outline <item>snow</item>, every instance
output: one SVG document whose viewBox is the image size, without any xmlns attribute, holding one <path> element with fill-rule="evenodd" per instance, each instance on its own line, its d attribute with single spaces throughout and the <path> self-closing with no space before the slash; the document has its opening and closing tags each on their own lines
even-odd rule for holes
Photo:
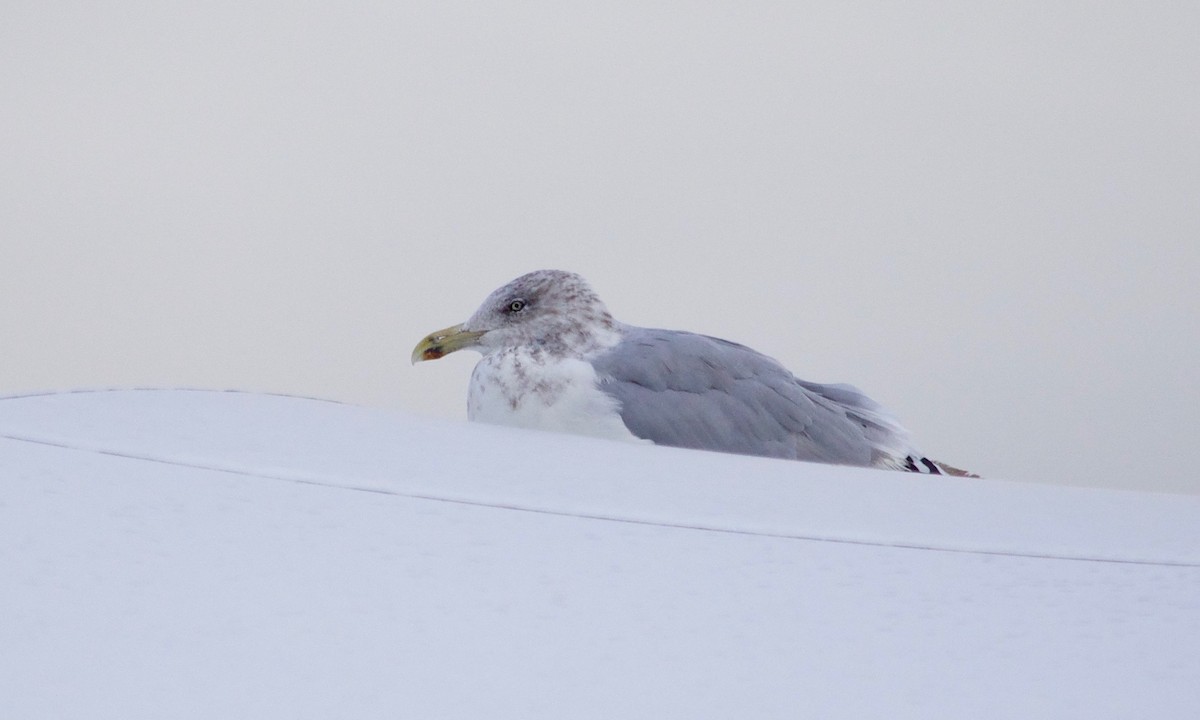
<svg viewBox="0 0 1200 720">
<path fill-rule="evenodd" d="M 0 399 L 0 707 L 3 717 L 108 718 L 730 718 L 1014 718 L 1195 717 L 1200 690 L 1200 497 L 952 479 L 640 446 L 550 433 L 420 419 L 391 412 L 300 398 L 200 391 L 112 391 Z"/>
</svg>

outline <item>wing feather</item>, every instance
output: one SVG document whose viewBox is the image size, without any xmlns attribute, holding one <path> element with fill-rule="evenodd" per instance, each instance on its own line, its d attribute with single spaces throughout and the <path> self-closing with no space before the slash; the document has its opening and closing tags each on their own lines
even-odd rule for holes
<svg viewBox="0 0 1200 720">
<path fill-rule="evenodd" d="M 618 400 L 623 422 L 634 435 L 664 445 L 792 459 L 858 465 L 875 465 L 882 445 L 901 443 L 903 431 L 877 404 L 849 385 L 822 385 L 801 381 L 776 361 L 740 344 L 692 333 L 625 326 L 623 342 L 593 359 L 602 389 Z"/>
</svg>

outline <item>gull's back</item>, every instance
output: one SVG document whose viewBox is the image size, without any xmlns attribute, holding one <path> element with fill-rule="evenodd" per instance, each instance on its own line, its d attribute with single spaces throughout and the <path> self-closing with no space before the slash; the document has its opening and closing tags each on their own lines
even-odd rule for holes
<svg viewBox="0 0 1200 720">
<path fill-rule="evenodd" d="M 622 420 L 634 435 L 662 445 L 799 460 L 933 472 L 938 470 L 915 465 L 925 458 L 914 448 L 908 434 L 881 406 L 850 385 L 825 385 L 802 381 L 776 361 L 743 345 L 689 332 L 622 326 L 622 342 L 590 359 L 599 376 L 600 388 L 619 400 Z"/>
</svg>

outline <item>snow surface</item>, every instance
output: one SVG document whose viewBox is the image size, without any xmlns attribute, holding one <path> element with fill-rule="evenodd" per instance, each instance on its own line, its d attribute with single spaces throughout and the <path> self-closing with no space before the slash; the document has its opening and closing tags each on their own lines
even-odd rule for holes
<svg viewBox="0 0 1200 720">
<path fill-rule="evenodd" d="M 931 718 L 1195 718 L 1200 703 L 1200 498 L 911 475 L 624 444 L 556 434 L 419 419 L 383 411 L 299 398 L 199 391 L 116 391 L 0 399 L 0 716 L 6 718 Z"/>
</svg>

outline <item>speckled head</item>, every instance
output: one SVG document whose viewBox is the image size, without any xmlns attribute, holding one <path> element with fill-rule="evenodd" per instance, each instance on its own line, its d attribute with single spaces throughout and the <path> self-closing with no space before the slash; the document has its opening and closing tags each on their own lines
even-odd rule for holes
<svg viewBox="0 0 1200 720">
<path fill-rule="evenodd" d="M 519 348 L 561 355 L 582 354 L 616 343 L 615 324 L 605 305 L 582 277 L 574 273 L 558 270 L 538 270 L 519 277 L 492 292 L 465 323 L 428 335 L 414 350 L 413 361 L 434 359 L 459 349 L 475 349 L 485 354 Z"/>
<path fill-rule="evenodd" d="M 580 351 L 599 339 L 595 335 L 612 329 L 613 320 L 604 304 L 584 279 L 577 274 L 559 270 L 538 270 L 519 277 L 493 292 L 463 326 L 468 331 L 485 331 L 481 345 L 490 350 L 529 345 L 540 346 L 551 352 Z"/>
</svg>

